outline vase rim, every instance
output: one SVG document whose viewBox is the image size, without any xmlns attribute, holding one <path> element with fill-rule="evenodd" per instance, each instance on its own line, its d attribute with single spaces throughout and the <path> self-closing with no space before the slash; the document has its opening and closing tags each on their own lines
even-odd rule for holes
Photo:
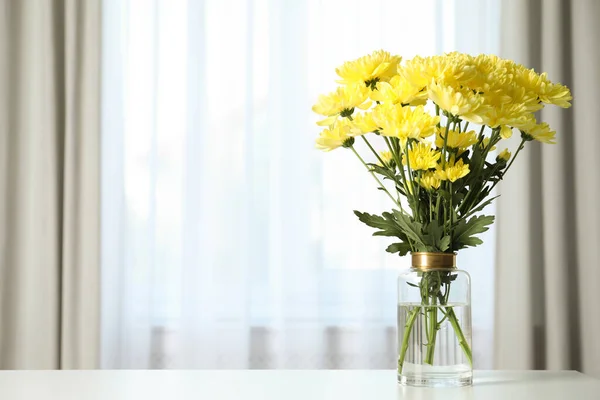
<svg viewBox="0 0 600 400">
<path fill-rule="evenodd" d="M 456 253 L 427 252 L 411 252 L 412 264 L 411 262 L 412 268 L 421 270 L 432 269 L 452 269 L 456 268 Z"/>
</svg>

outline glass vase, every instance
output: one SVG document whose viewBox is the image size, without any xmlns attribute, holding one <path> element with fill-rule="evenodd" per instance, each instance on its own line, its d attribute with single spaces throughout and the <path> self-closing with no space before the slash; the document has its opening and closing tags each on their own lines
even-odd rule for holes
<svg viewBox="0 0 600 400">
<path fill-rule="evenodd" d="M 456 255 L 452 253 L 412 253 L 412 268 L 398 276 L 398 306 L 397 310 L 398 328 L 398 382 L 404 385 L 438 387 L 467 386 L 472 384 L 472 362 L 471 345 L 472 337 L 470 299 L 470 278 L 467 272 L 457 269 L 455 263 Z"/>
</svg>

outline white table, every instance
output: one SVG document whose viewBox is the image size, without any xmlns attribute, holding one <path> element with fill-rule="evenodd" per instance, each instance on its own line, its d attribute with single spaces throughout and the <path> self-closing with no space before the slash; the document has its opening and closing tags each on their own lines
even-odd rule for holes
<svg viewBox="0 0 600 400">
<path fill-rule="evenodd" d="M 395 371 L 0 371 L 0 400 L 118 400 L 122 399 L 141 400 L 167 399 L 172 400 L 253 399 L 309 400 L 318 399 L 345 400 L 363 399 L 372 400 L 404 399 L 417 400 L 435 399 L 448 400 L 458 399 L 509 400 L 529 399 L 552 400 L 600 400 L 600 381 L 574 371 L 554 372 L 532 371 L 479 371 L 475 373 L 474 386 L 467 388 L 435 389 L 402 387 L 396 384 Z"/>
</svg>

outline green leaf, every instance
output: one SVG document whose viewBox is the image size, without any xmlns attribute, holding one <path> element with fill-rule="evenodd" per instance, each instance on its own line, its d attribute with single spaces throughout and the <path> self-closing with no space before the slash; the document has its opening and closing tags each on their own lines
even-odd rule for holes
<svg viewBox="0 0 600 400">
<path fill-rule="evenodd" d="M 441 239 L 443 235 L 443 229 L 438 224 L 438 220 L 434 220 L 427 224 L 425 228 L 426 233 L 424 242 L 433 247 L 437 249 L 441 246 L 440 245 Z"/>
<path fill-rule="evenodd" d="M 454 194 L 452 198 L 453 204 L 456 205 L 460 204 L 463 199 L 466 196 L 462 193 L 458 192 Z"/>
<path fill-rule="evenodd" d="M 367 164 L 372 170 L 372 171 L 385 177 L 386 178 L 398 183 L 398 181 L 397 177 L 393 171 L 386 167 L 383 167 L 377 164 Z"/>
<path fill-rule="evenodd" d="M 375 236 L 390 236 L 397 237 L 405 242 L 408 241 L 406 235 L 405 235 L 391 213 L 383 213 L 383 216 L 372 215 L 367 213 L 362 213 L 355 210 L 354 212 L 360 221 L 371 227 L 378 229 L 380 229 L 372 234 Z"/>
<path fill-rule="evenodd" d="M 427 246 L 423 240 L 424 236 L 422 230 L 422 224 L 418 222 L 414 221 L 408 216 L 394 209 L 393 215 L 396 219 L 400 227 L 407 238 L 411 239 L 413 243 L 417 250 L 422 251 L 427 251 Z M 391 215 L 388 213 L 383 213 L 384 217 L 386 214 Z"/>
<path fill-rule="evenodd" d="M 427 224 L 424 230 L 426 233 L 423 241 L 427 246 L 427 251 L 440 252 L 444 252 L 449 248 L 451 240 L 450 236 L 444 234 L 443 226 L 439 226 L 438 221 L 434 220 Z"/>
<path fill-rule="evenodd" d="M 411 249 L 408 243 L 402 242 L 398 243 L 396 243 L 392 244 L 387 247 L 386 251 L 390 253 L 399 253 L 399 256 L 403 256 L 407 254 Z"/>
<path fill-rule="evenodd" d="M 471 246 L 473 247 L 483 243 L 482 240 L 475 236 L 488 230 L 488 226 L 494 222 L 494 216 L 475 216 L 468 220 L 460 220 L 456 225 L 454 229 L 454 235 L 453 250 L 457 250 Z"/>
<path fill-rule="evenodd" d="M 439 194 L 444 200 L 449 201 L 451 197 L 450 191 L 449 193 L 448 191 L 441 189 L 440 189 L 436 192 L 438 192 L 438 196 Z"/>
<path fill-rule="evenodd" d="M 388 223 L 383 217 L 366 213 L 362 213 L 354 209 L 354 214 L 358 217 L 360 221 L 371 227 L 383 229 L 387 227 Z"/>
<path fill-rule="evenodd" d="M 450 247 L 451 242 L 451 238 L 449 235 L 445 235 L 440 241 L 439 246 L 439 251 L 444 252 Z"/>
<path fill-rule="evenodd" d="M 406 196 L 406 192 L 403 187 L 403 186 L 399 184 L 395 184 L 397 185 L 395 186 L 396 190 L 404 196 Z"/>
</svg>

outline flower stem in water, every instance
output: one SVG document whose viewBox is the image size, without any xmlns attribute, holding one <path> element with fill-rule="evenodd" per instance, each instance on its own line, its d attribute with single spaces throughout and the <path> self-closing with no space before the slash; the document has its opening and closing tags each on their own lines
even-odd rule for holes
<svg viewBox="0 0 600 400">
<path fill-rule="evenodd" d="M 462 330 L 461 326 L 452 307 L 446 307 L 446 314 L 448 317 L 448 319 L 452 326 L 459 342 L 459 344 L 468 360 L 471 367 L 472 367 L 472 355 L 471 350 Z"/>
<path fill-rule="evenodd" d="M 399 375 L 402 372 L 404 360 L 408 346 L 410 335 L 412 331 L 415 321 L 420 311 L 420 307 L 415 307 L 410 313 L 407 321 L 404 328 L 403 339 L 402 345 L 398 361 L 398 371 Z"/>
</svg>

